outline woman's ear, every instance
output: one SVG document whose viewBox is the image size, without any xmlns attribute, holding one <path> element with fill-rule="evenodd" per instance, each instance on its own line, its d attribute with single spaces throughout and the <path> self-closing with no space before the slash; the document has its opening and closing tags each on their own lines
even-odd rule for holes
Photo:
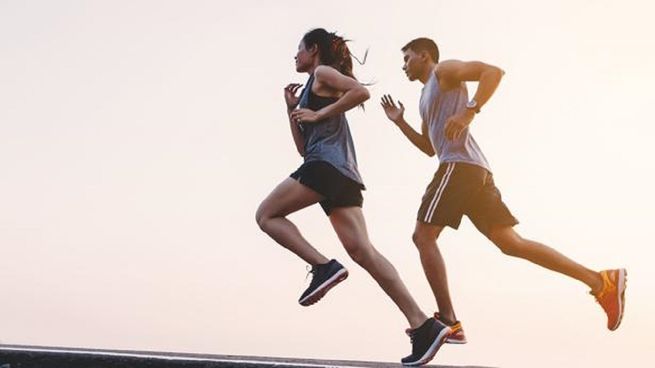
<svg viewBox="0 0 655 368">
<path fill-rule="evenodd" d="M 306 50 L 312 55 L 314 55 L 318 53 L 318 44 L 315 44 Z"/>
</svg>

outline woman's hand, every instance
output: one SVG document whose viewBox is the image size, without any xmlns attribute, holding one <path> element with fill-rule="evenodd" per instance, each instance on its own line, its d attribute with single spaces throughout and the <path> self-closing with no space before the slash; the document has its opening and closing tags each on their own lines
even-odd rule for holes
<svg viewBox="0 0 655 368">
<path fill-rule="evenodd" d="M 294 110 L 291 114 L 292 121 L 299 123 L 313 123 L 321 120 L 321 116 L 318 112 L 304 108 Z"/>
<path fill-rule="evenodd" d="M 300 98 L 299 96 L 295 96 L 299 88 L 302 87 L 302 84 L 291 83 L 284 88 L 284 96 L 288 111 L 289 110 L 293 110 L 298 105 Z"/>
</svg>

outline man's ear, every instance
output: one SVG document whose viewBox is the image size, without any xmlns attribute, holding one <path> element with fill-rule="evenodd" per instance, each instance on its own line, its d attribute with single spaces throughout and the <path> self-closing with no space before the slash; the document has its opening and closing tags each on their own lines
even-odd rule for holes
<svg viewBox="0 0 655 368">
<path fill-rule="evenodd" d="M 428 62 L 431 58 L 428 52 L 426 51 L 420 51 L 419 57 L 420 57 L 423 62 Z"/>
</svg>

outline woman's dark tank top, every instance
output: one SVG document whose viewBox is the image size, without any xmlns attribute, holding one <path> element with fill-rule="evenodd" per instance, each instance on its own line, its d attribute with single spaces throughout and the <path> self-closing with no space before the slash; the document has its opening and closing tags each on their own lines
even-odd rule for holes
<svg viewBox="0 0 655 368">
<path fill-rule="evenodd" d="M 343 174 L 358 183 L 364 188 L 363 181 L 358 171 L 354 144 L 345 113 L 341 113 L 335 116 L 312 123 L 301 123 L 300 128 L 305 142 L 304 153 L 304 162 L 319 161 L 324 161 L 330 164 Z M 339 98 L 330 98 L 315 95 L 312 91 L 314 79 L 313 73 L 309 78 L 303 91 L 300 96 L 299 107 L 315 111 L 336 102 Z"/>
</svg>

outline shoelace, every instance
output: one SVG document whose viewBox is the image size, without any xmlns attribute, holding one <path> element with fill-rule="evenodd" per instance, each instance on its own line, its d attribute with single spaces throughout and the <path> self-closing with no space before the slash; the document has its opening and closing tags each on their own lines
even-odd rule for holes
<svg viewBox="0 0 655 368">
<path fill-rule="evenodd" d="M 309 277 L 310 274 L 315 274 L 316 270 L 315 267 L 308 265 L 306 267 L 307 272 L 305 280 Z"/>
<path fill-rule="evenodd" d="M 405 333 L 410 337 L 410 341 L 413 345 L 416 334 L 415 330 L 409 328 L 405 330 Z"/>
</svg>

